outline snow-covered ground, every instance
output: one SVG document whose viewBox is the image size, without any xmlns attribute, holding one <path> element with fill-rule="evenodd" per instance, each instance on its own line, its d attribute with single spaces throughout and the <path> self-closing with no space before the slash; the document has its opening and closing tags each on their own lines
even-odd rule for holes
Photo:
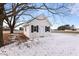
<svg viewBox="0 0 79 59">
<path fill-rule="evenodd" d="M 33 41 L 29 41 L 21 44 L 19 45 L 16 44 L 18 43 L 14 43 L 4 47 L 0 48 L 0 55 L 4 55 L 9 56 L 7 55 L 12 56 L 21 56 L 19 55 L 24 56 L 55 56 L 53 55 L 60 56 L 58 55 L 63 56 L 63 55 L 66 56 L 71 56 L 69 55 L 73 56 L 74 54 L 74 56 L 79 55 L 79 34 L 71 34 L 57 33 L 52 33 L 49 37 L 39 38 L 34 39 Z"/>
</svg>

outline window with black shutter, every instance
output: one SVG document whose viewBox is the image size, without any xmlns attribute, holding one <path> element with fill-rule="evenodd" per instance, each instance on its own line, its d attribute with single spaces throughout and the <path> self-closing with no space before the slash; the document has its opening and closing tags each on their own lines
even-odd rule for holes
<svg viewBox="0 0 79 59">
<path fill-rule="evenodd" d="M 33 33 L 34 32 L 38 32 L 38 25 L 36 26 L 31 25 L 31 32 Z"/>
<path fill-rule="evenodd" d="M 31 32 L 33 32 L 33 25 L 31 25 Z"/>
<path fill-rule="evenodd" d="M 45 26 L 45 32 L 50 32 L 50 26 Z"/>
</svg>

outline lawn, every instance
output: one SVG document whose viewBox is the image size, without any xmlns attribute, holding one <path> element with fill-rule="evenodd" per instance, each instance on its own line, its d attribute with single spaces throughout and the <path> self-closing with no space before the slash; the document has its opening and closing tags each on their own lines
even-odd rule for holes
<svg viewBox="0 0 79 59">
<path fill-rule="evenodd" d="M 0 49 L 0 55 L 6 55 L 11 56 L 9 55 L 14 56 L 25 56 L 23 55 L 28 56 L 74 56 L 72 55 L 77 56 L 79 56 L 79 34 L 75 34 L 61 33 L 51 33 L 51 35 L 47 37 L 33 39 L 33 41 L 28 41 L 30 40 L 26 41 L 28 42 L 22 43 L 19 45 L 17 45 L 17 42 L 14 43 L 1 48 Z"/>
</svg>

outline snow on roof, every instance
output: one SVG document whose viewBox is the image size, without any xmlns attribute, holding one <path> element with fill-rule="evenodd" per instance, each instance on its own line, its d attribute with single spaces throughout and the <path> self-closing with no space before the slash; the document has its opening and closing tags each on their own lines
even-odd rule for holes
<svg viewBox="0 0 79 59">
<path fill-rule="evenodd" d="M 36 19 L 39 20 L 47 20 L 50 25 L 52 25 L 47 18 L 48 17 L 43 14 L 41 14 L 32 19 L 27 21 L 24 26 L 25 26 L 32 21 Z"/>
<path fill-rule="evenodd" d="M 29 23 L 34 20 L 36 19 L 39 20 L 43 20 L 47 18 L 44 14 L 41 14 L 32 19 L 26 22 Z"/>
</svg>

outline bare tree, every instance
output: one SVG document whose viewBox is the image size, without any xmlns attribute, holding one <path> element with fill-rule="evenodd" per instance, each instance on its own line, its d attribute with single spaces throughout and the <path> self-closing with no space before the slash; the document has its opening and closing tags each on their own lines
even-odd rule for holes
<svg viewBox="0 0 79 59">
<path fill-rule="evenodd" d="M 3 23 L 4 19 L 5 19 L 9 20 L 6 18 L 13 16 L 14 15 L 15 17 L 17 13 L 20 12 L 21 9 L 16 12 L 15 9 L 16 8 L 18 8 L 16 7 L 21 5 L 24 6 L 21 4 L 17 4 L 17 5 L 14 9 L 9 11 L 10 12 L 5 12 L 7 11 L 5 7 L 6 4 L 2 3 L 0 5 L 0 46 L 1 48 L 4 44 L 3 35 Z"/>
<path fill-rule="evenodd" d="M 68 8 L 68 4 L 53 4 L 53 6 L 56 5 L 56 8 L 50 7 L 49 8 L 48 4 L 42 3 L 44 4 L 40 4 L 39 8 L 37 4 L 31 4 L 27 3 L 29 4 L 25 3 L 19 3 L 21 4 L 17 3 L 10 4 L 11 6 L 11 8 L 7 9 L 6 10 L 5 15 L 6 13 L 6 18 L 5 19 L 11 31 L 9 32 L 12 33 L 13 33 L 15 27 L 19 26 L 20 25 L 24 23 L 20 23 L 17 25 L 16 26 L 17 22 L 22 15 L 26 15 L 27 16 L 28 15 L 32 17 L 32 18 L 34 17 L 30 14 L 27 14 L 27 11 L 40 10 L 46 10 L 52 14 L 53 16 L 53 14 L 58 15 L 63 15 L 68 14 L 66 13 L 71 10 Z M 64 13 L 64 11 L 65 11 L 65 12 Z"/>
<path fill-rule="evenodd" d="M 15 4 L 15 3 L 9 5 L 11 5 L 11 8 L 8 10 L 8 13 L 7 13 L 7 11 L 5 11 L 5 14 L 6 14 L 5 20 L 6 20 L 7 23 L 10 29 L 10 33 L 13 33 L 14 29 L 16 27 L 24 23 L 20 23 L 20 24 L 16 25 L 18 22 L 17 22 L 22 15 L 26 15 L 33 17 L 31 14 L 27 14 L 25 12 L 29 10 L 31 11 L 32 9 L 38 9 L 42 7 L 38 7 L 37 8 L 36 7 L 28 3 L 28 4 L 19 4 L 17 3 Z M 10 10 L 12 10 L 11 12 Z M 7 14 L 10 13 L 10 14 Z M 6 9 L 7 10 L 7 9 Z M 10 11 L 10 12 L 9 12 Z M 12 15 L 12 16 L 11 15 Z M 10 16 L 11 16 L 11 17 Z"/>
</svg>

